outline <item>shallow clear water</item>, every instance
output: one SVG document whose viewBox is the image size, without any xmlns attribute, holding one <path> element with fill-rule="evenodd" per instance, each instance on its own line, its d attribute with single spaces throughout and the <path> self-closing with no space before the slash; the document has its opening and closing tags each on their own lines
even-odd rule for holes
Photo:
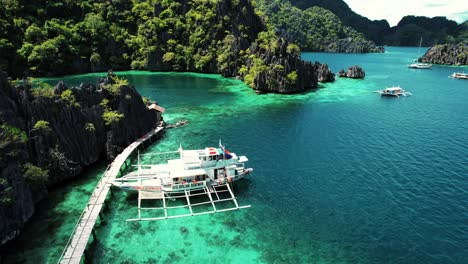
<svg viewBox="0 0 468 264">
<path fill-rule="evenodd" d="M 184 119 L 190 121 L 187 126 L 167 131 L 163 139 L 148 149 L 146 153 L 177 149 L 180 143 L 187 149 L 216 146 L 220 137 L 230 151 L 247 155 L 254 172 L 249 179 L 236 183 L 234 187 L 241 204 L 251 204 L 252 208 L 233 212 L 162 221 L 129 223 L 126 219 L 136 217 L 136 195 L 116 191 L 105 214 L 107 220 L 98 229 L 98 239 L 91 248 L 91 260 L 96 263 L 384 263 L 464 263 L 468 257 L 468 146 L 468 115 L 467 111 L 468 81 L 446 78 L 455 71 L 467 71 L 467 68 L 433 66 L 432 70 L 410 70 L 406 66 L 418 48 L 388 48 L 385 54 L 348 54 L 304 53 L 303 58 L 307 60 L 327 62 L 334 72 L 358 63 L 367 72 L 365 80 L 340 79 L 317 90 L 298 95 L 258 95 L 238 81 L 213 75 L 133 72 L 123 73 L 140 92 L 167 108 L 165 119 L 169 123 Z M 97 177 L 104 169 L 100 165 L 82 179 L 52 193 L 49 199 L 39 205 L 38 212 L 19 240 L 7 249 L 7 262 L 54 262 L 59 255 Z M 414 96 L 401 98 L 382 98 L 373 91 L 398 84 Z M 97 74 L 66 77 L 74 85 L 85 80 L 95 81 Z"/>
</svg>

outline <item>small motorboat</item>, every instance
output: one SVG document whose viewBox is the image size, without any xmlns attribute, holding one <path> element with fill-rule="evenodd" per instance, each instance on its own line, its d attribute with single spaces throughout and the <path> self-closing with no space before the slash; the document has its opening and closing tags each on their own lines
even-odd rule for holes
<svg viewBox="0 0 468 264">
<path fill-rule="evenodd" d="M 407 66 L 410 68 L 417 69 L 431 69 L 432 65 L 427 63 L 413 63 Z"/>
<path fill-rule="evenodd" d="M 454 73 L 450 76 L 449 77 L 457 79 L 463 79 L 468 80 L 468 73 L 460 72 L 456 72 Z"/>
</svg>

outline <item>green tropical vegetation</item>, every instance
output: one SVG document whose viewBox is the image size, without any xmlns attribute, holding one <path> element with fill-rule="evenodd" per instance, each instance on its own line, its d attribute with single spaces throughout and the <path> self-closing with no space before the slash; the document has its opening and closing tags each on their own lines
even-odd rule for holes
<svg viewBox="0 0 468 264">
<path fill-rule="evenodd" d="M 34 129 L 45 131 L 51 131 L 51 129 L 49 125 L 49 122 L 44 120 L 40 120 L 36 122 L 34 126 Z"/>
<path fill-rule="evenodd" d="M 28 182 L 34 188 L 39 188 L 46 184 L 49 176 L 48 171 L 41 168 L 30 163 L 26 163 L 23 167 L 23 174 L 25 178 Z"/>
<path fill-rule="evenodd" d="M 303 10 L 316 6 L 324 8 L 331 11 L 341 20 L 344 25 L 351 27 L 364 34 L 366 38 L 371 40 L 380 45 L 415 46 L 419 45 L 420 38 L 423 37 L 423 46 L 432 46 L 438 44 L 449 43 L 453 44 L 468 41 L 468 21 L 459 24 L 444 17 L 436 17 L 432 18 L 412 16 L 406 16 L 395 26 L 391 28 L 386 20 L 371 20 L 356 13 L 342 0 L 289 0 L 292 5 Z M 272 2 L 270 0 L 263 1 Z"/>
<path fill-rule="evenodd" d="M 7 156 L 14 157 L 18 154 L 18 145 L 25 144 L 28 140 L 26 132 L 14 126 L 7 124 L 0 124 L 0 161 Z"/>
<path fill-rule="evenodd" d="M 348 45 L 356 44 L 364 47 L 360 49 L 358 47 L 355 52 L 380 52 L 381 50 L 377 49 L 374 44 L 366 40 L 363 34 L 348 26 L 345 26 L 337 16 L 330 11 L 320 7 L 315 6 L 302 10 L 290 4 L 290 2 L 278 0 L 261 0 L 258 8 L 267 15 L 270 23 L 275 26 L 282 36 L 284 36 L 298 44 L 301 49 L 311 51 L 326 51 L 337 52 L 341 51 L 336 43 L 341 39 L 350 39 Z"/>
<path fill-rule="evenodd" d="M 209 71 L 209 67 L 221 55 L 217 46 L 228 34 L 223 32 L 232 25 L 231 15 L 227 14 L 221 19 L 217 18 L 217 1 L 209 0 L 191 0 L 189 10 L 182 10 L 182 4 L 176 1 L 158 0 L 139 1 L 135 0 L 93 1 L 84 1 L 68 0 L 59 2 L 39 0 L 2 0 L 0 7 L 1 18 L 0 23 L 0 67 L 17 76 L 26 71 L 38 76 L 72 73 L 83 71 L 102 70 L 111 67 L 115 70 L 124 69 L 142 69 Z M 234 29 L 240 34 L 248 35 L 251 43 L 256 37 L 249 32 L 249 26 L 244 22 Z M 239 1 L 233 1 L 232 5 L 239 5 L 242 14 L 247 14 L 248 6 L 240 5 Z M 261 26 L 261 22 L 253 27 Z"/>
<path fill-rule="evenodd" d="M 13 194 L 13 189 L 8 182 L 8 180 L 0 176 L 0 205 L 8 205 L 12 203 L 13 201 L 12 192 Z"/>
<path fill-rule="evenodd" d="M 82 72 L 101 71 L 111 68 L 115 70 L 125 70 L 129 69 L 163 71 L 187 71 L 211 73 L 221 73 L 226 76 L 237 76 L 242 65 L 247 65 L 248 73 L 247 79 L 254 79 L 257 73 L 262 72 L 261 57 L 258 53 L 249 51 L 249 47 L 256 42 L 264 45 L 261 49 L 266 52 L 265 45 L 277 43 L 278 37 L 272 28 L 266 26 L 262 20 L 263 14 L 254 8 L 255 2 L 244 0 L 192 0 L 185 2 L 162 0 L 147 0 L 80 1 L 74 0 L 57 1 L 35 0 L 2 0 L 0 7 L 0 68 L 15 76 L 33 75 L 40 76 L 69 74 Z M 285 77 L 289 72 L 280 73 Z M 256 58 L 256 63 L 251 63 Z"/>
<path fill-rule="evenodd" d="M 75 97 L 72 91 L 73 90 L 66 90 L 62 92 L 60 98 L 61 96 L 61 99 L 68 103 L 71 106 L 76 107 L 80 107 L 80 104 L 77 102 Z"/>
<path fill-rule="evenodd" d="M 112 82 L 104 85 L 102 87 L 108 91 L 109 91 L 111 95 L 120 95 L 120 87 L 125 85 L 129 85 L 128 80 L 114 76 L 115 77 L 110 77 L 112 78 Z"/>
<path fill-rule="evenodd" d="M 125 116 L 117 111 L 109 110 L 105 110 L 102 116 L 104 120 L 106 125 L 111 125 L 112 123 L 120 121 L 120 120 Z"/>
<path fill-rule="evenodd" d="M 436 17 L 432 18 L 412 16 L 404 16 L 398 24 L 398 25 L 389 29 L 384 42 L 389 45 L 406 46 L 415 46 L 419 45 L 420 39 L 421 37 L 423 41 L 422 46 L 431 46 L 448 43 L 452 44 L 464 42 L 468 44 L 468 21 L 459 25 L 454 21 L 449 20 L 444 17 Z"/>
<path fill-rule="evenodd" d="M 91 132 L 95 132 L 96 130 L 96 129 L 93 123 L 86 123 L 84 128 L 85 128 L 86 131 Z"/>
</svg>

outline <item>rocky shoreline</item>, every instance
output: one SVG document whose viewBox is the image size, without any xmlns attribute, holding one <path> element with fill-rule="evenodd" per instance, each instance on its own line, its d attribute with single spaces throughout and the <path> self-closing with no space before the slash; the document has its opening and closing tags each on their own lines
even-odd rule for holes
<svg viewBox="0 0 468 264">
<path fill-rule="evenodd" d="M 162 122 L 161 113 L 148 107 L 135 88 L 112 74 L 100 81 L 97 85 L 87 84 L 69 88 L 60 82 L 53 88 L 44 87 L 39 89 L 33 89 L 29 83 L 13 84 L 7 80 L 6 74 L 0 72 L 0 220 L 0 245 L 17 236 L 24 223 L 34 214 L 34 204 L 46 196 L 48 188 L 65 180 L 79 176 L 84 169 L 103 159 L 112 159 L 126 146 Z"/>
<path fill-rule="evenodd" d="M 437 45 L 429 49 L 422 57 L 417 60 L 420 62 L 437 64 L 448 65 L 468 65 L 468 43 L 460 43 L 458 44 L 451 44 Z"/>
</svg>

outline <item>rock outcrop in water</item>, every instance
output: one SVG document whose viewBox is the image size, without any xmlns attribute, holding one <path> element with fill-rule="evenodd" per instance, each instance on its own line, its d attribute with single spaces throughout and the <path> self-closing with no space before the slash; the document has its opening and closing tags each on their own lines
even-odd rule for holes
<svg viewBox="0 0 468 264">
<path fill-rule="evenodd" d="M 54 89 L 45 87 L 32 89 L 29 84 L 11 85 L 4 73 L 0 73 L 0 244 L 16 236 L 23 224 L 30 218 L 34 211 L 34 203 L 43 197 L 49 186 L 78 175 L 87 167 L 104 158 L 112 159 L 126 146 L 159 124 L 162 120 L 161 114 L 155 110 L 149 110 L 134 87 L 115 77 L 104 78 L 98 85 L 84 84 L 69 89 L 60 81 Z"/>
<path fill-rule="evenodd" d="M 451 44 L 437 45 L 429 49 L 422 57 L 417 60 L 420 62 L 437 64 L 454 65 L 468 65 L 468 43 L 460 43 L 458 44 Z"/>
<path fill-rule="evenodd" d="M 319 62 L 315 62 L 316 74 L 317 72 L 317 78 L 319 82 L 333 82 L 335 79 L 335 75 L 329 68 L 327 64 L 320 64 Z"/>
<path fill-rule="evenodd" d="M 347 71 L 345 73 L 344 69 L 342 69 L 338 72 L 338 76 L 341 77 L 349 78 L 360 79 L 365 77 L 365 72 L 360 66 L 356 65 L 355 66 L 349 67 Z"/>
</svg>

